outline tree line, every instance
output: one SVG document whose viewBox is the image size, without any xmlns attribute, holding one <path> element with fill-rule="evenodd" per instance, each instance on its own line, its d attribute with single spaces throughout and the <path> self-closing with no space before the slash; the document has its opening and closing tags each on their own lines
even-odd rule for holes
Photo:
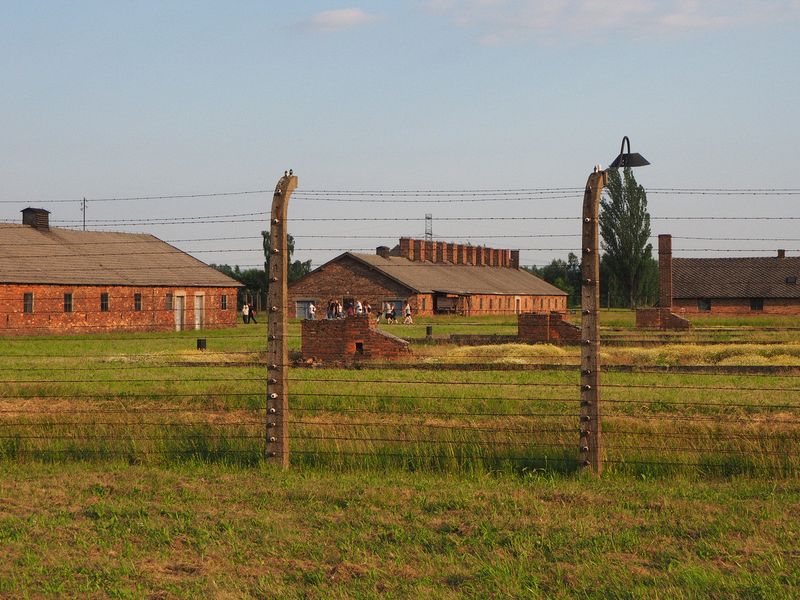
<svg viewBox="0 0 800 600">
<path fill-rule="evenodd" d="M 622 173 L 615 169 L 609 170 L 608 185 L 601 203 L 599 227 L 601 239 L 601 306 L 631 308 L 656 304 L 658 297 L 658 264 L 652 255 L 650 217 L 647 208 L 646 191 L 636 181 L 630 168 L 625 168 Z M 569 306 L 580 306 L 581 274 L 580 260 L 574 253 L 570 253 L 567 260 L 555 259 L 549 264 L 541 267 L 533 266 L 524 268 L 567 293 Z"/>
<path fill-rule="evenodd" d="M 231 266 L 226 264 L 218 265 L 212 263 L 210 266 L 241 283 L 245 287 L 238 290 L 238 306 L 246 301 L 250 301 L 254 298 L 265 298 L 268 285 L 268 279 L 267 275 L 270 257 L 270 233 L 266 231 L 261 231 L 265 263 L 263 269 L 257 268 L 240 269 L 239 265 Z M 287 242 L 288 250 L 286 258 L 288 262 L 288 283 L 293 282 L 311 271 L 311 260 L 304 261 L 292 260 L 296 243 L 291 235 L 287 235 Z"/>
</svg>

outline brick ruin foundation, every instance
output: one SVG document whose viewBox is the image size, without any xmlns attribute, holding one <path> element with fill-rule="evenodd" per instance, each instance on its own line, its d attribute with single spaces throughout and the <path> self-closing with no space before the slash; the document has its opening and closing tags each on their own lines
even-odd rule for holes
<svg viewBox="0 0 800 600">
<path fill-rule="evenodd" d="M 674 313 L 668 308 L 647 308 L 636 310 L 636 319 L 635 326 L 638 328 L 647 328 L 667 330 L 687 330 L 691 329 L 691 323 L 684 318 Z"/>
<path fill-rule="evenodd" d="M 523 313 L 518 315 L 518 341 L 524 343 L 551 342 L 579 342 L 581 338 L 581 329 L 568 321 L 565 314 L 556 312 L 550 313 Z"/>
<path fill-rule="evenodd" d="M 352 363 L 360 360 L 375 359 L 395 360 L 412 357 L 412 353 L 409 342 L 391 334 L 377 329 L 376 320 L 364 316 L 355 316 L 342 319 L 302 320 L 302 332 L 301 350 L 304 360 L 322 363 Z M 581 329 L 566 320 L 566 314 L 554 313 L 523 313 L 518 316 L 518 334 L 514 336 L 488 336 L 452 335 L 450 340 L 460 345 L 517 343 L 570 343 L 579 342 L 581 338 Z"/>
<path fill-rule="evenodd" d="M 412 353 L 408 342 L 393 335 L 376 329 L 376 321 L 366 316 L 355 316 L 342 319 L 302 320 L 302 355 L 304 359 L 325 363 L 347 363 L 365 359 L 397 359 L 410 357 Z"/>
</svg>

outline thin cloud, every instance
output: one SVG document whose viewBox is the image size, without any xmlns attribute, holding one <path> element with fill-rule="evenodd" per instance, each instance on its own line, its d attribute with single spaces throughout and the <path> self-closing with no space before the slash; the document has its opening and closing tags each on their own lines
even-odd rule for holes
<svg viewBox="0 0 800 600">
<path fill-rule="evenodd" d="M 691 31 L 748 27 L 800 19 L 800 0 L 460 0 L 428 0 L 426 6 L 429 12 L 449 18 L 456 27 L 475 31 L 477 40 L 482 44 L 495 45 L 511 41 L 532 39 L 544 42 L 551 42 L 561 38 L 574 39 L 581 37 L 623 33 L 632 36 L 666 35 Z"/>
<path fill-rule="evenodd" d="M 332 32 L 348 30 L 373 23 L 380 19 L 379 15 L 365 12 L 358 8 L 345 8 L 323 11 L 312 15 L 306 22 L 306 27 L 313 31 L 319 31 Z"/>
</svg>

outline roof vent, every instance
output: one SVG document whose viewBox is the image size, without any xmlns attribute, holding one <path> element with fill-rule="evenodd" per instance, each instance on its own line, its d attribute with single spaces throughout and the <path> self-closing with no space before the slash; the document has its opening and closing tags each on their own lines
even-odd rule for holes
<svg viewBox="0 0 800 600">
<path fill-rule="evenodd" d="M 781 259 L 785 258 L 785 250 L 783 249 L 778 249 L 777 252 L 777 258 Z"/>
<path fill-rule="evenodd" d="M 390 248 L 386 246 L 378 246 L 376 249 L 376 255 L 377 255 L 384 258 L 389 258 L 390 254 Z"/>
<path fill-rule="evenodd" d="M 23 219 L 22 221 L 24 225 L 28 225 L 36 229 L 45 230 L 49 230 L 49 211 L 44 209 L 27 207 L 27 208 L 22 210 Z"/>
<path fill-rule="evenodd" d="M 786 284 L 791 285 L 796 285 L 797 283 L 797 277 L 795 276 L 787 276 L 785 282 L 786 280 Z"/>
</svg>

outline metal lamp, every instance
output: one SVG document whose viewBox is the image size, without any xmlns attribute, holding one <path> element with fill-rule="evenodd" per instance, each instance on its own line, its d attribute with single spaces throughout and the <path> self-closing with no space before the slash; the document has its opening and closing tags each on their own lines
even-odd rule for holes
<svg viewBox="0 0 800 600">
<path fill-rule="evenodd" d="M 628 137 L 624 135 L 621 146 L 620 153 L 609 166 L 610 169 L 615 169 L 629 167 L 636 167 L 645 166 L 651 164 L 645 158 L 638 153 L 630 153 L 630 142 Z M 628 151 L 626 154 L 624 150 L 627 142 Z"/>
</svg>

